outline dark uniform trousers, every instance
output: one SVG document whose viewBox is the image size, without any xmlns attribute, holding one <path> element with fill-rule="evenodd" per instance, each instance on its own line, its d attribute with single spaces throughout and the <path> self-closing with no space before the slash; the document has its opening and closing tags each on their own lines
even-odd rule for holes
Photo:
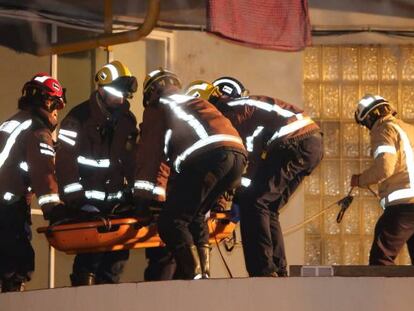
<svg viewBox="0 0 414 311">
<path fill-rule="evenodd" d="M 119 283 L 120 277 L 123 271 L 125 265 L 129 257 L 129 250 L 119 250 L 121 251 L 116 251 L 96 253 L 88 253 L 80 254 L 76 255 L 73 266 L 73 275 L 86 275 L 90 273 L 95 275 L 97 284 L 112 284 Z"/>
<path fill-rule="evenodd" d="M 244 255 L 247 270 L 250 276 L 271 276 L 276 272 L 279 276 L 287 276 L 287 265 L 283 237 L 279 219 L 279 210 L 287 203 L 289 198 L 301 183 L 305 176 L 310 175 L 313 170 L 320 162 L 323 156 L 323 141 L 322 136 L 319 132 L 302 139 L 279 145 L 271 150 L 258 166 L 255 176 L 251 178 L 252 182 L 250 186 L 241 190 L 238 194 L 236 200 L 240 207 L 240 221 Z"/>
<path fill-rule="evenodd" d="M 12 204 L 0 204 L 0 277 L 2 284 L 2 291 L 14 291 L 19 290 L 21 284 L 31 279 L 31 275 L 34 270 L 35 259 L 34 251 L 31 245 L 31 237 L 29 207 L 24 199 Z"/>
<path fill-rule="evenodd" d="M 387 207 L 384 212 L 378 220 L 375 229 L 373 242 L 370 253 L 369 265 L 395 265 L 394 261 L 406 242 L 407 244 L 412 264 L 414 264 L 414 204 L 401 204 L 399 205 Z"/>
<path fill-rule="evenodd" d="M 170 188 L 168 194 L 165 206 L 160 215 L 158 226 L 158 230 L 161 238 L 166 244 L 169 250 L 173 251 L 193 245 L 199 246 L 208 244 L 209 233 L 205 216 L 217 200 L 221 194 L 227 190 L 237 187 L 246 164 L 246 157 L 242 153 L 224 148 L 217 148 L 193 159 L 184 165 L 181 172 L 171 177 L 172 179 L 168 184 Z"/>
</svg>

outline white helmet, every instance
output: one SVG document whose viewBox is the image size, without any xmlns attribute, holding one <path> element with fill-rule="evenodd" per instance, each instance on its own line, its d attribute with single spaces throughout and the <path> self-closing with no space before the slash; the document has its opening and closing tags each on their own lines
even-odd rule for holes
<svg viewBox="0 0 414 311">
<path fill-rule="evenodd" d="M 366 94 L 359 100 L 357 108 L 355 112 L 355 119 L 358 124 L 366 125 L 364 124 L 370 112 L 379 107 L 379 106 L 386 105 L 390 107 L 392 111 L 396 112 L 395 111 L 388 101 L 382 97 L 378 95 Z"/>
</svg>

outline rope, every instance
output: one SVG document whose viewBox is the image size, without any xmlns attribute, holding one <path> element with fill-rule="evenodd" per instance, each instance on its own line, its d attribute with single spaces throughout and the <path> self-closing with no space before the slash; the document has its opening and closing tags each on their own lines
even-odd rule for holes
<svg viewBox="0 0 414 311">
<path fill-rule="evenodd" d="M 215 243 L 217 247 L 219 253 L 222 261 L 225 267 L 230 278 L 234 278 L 233 277 L 232 273 L 223 255 L 220 246 L 220 242 L 222 241 L 218 241 L 216 235 L 214 235 Z M 211 227 L 211 223 L 208 223 L 209 227 L 209 231 L 213 232 L 213 228 Z"/>
</svg>

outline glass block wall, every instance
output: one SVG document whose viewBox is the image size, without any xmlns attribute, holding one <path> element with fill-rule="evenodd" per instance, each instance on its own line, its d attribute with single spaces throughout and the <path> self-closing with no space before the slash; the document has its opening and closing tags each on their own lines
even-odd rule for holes
<svg viewBox="0 0 414 311">
<path fill-rule="evenodd" d="M 346 195 L 349 191 L 351 175 L 358 173 L 371 164 L 369 131 L 355 124 L 353 116 L 358 99 L 366 93 L 379 94 L 388 99 L 397 109 L 402 119 L 414 123 L 414 46 L 316 46 L 304 50 L 304 83 L 305 109 L 320 125 L 324 133 L 325 157 L 321 164 L 305 182 L 305 218 L 310 217 Z M 334 207 L 305 227 L 305 263 L 314 265 L 325 264 L 335 264 L 346 265 L 367 264 L 375 223 L 382 211 L 377 200 L 368 190 L 357 190 L 355 199 L 345 215 L 341 225 L 336 224 L 336 216 L 340 207 Z M 400 264 L 410 264 L 406 248 L 396 261 Z"/>
</svg>

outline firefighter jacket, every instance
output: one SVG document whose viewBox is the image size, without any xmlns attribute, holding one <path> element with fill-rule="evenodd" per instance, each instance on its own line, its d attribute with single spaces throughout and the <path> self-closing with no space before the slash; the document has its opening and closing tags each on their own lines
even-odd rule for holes
<svg viewBox="0 0 414 311">
<path fill-rule="evenodd" d="M 370 132 L 371 144 L 374 163 L 359 176 L 359 186 L 363 187 L 374 184 L 378 184 L 379 188 L 380 202 L 383 208 L 397 204 L 414 203 L 414 157 L 413 153 L 414 143 L 414 127 L 406 123 L 401 120 L 389 115 L 375 122 Z"/>
<path fill-rule="evenodd" d="M 136 119 L 129 109 L 129 103 L 126 103 L 111 113 L 106 109 L 98 92 L 91 93 L 89 100 L 73 108 L 63 120 L 58 133 L 58 144 L 56 162 L 56 170 L 62 199 L 70 205 L 77 205 L 87 203 L 94 205 L 102 210 L 113 207 L 116 203 L 125 202 L 128 184 L 132 187 L 136 148 L 136 141 L 138 133 L 136 126 Z"/>
<path fill-rule="evenodd" d="M 51 208 L 61 202 L 58 193 L 58 187 L 55 175 L 55 150 L 50 129 L 48 125 L 37 114 L 26 111 L 21 111 L 0 125 L 0 198 L 1 204 L 7 205 L 26 200 L 33 191 L 36 194 L 39 205 L 45 214 L 50 212 Z"/>
<path fill-rule="evenodd" d="M 228 120 L 210 103 L 202 99 L 180 95 L 172 95 L 160 99 L 159 102 L 151 104 L 145 109 L 140 130 L 140 139 L 138 145 L 138 161 L 134 187 L 134 196 L 150 200 L 165 201 L 166 185 L 171 169 L 178 174 L 186 163 L 190 163 L 200 155 L 217 148 L 226 148 L 246 154 L 241 138 Z"/>
<path fill-rule="evenodd" d="M 221 98 L 216 104 L 219 110 L 230 120 L 241 136 L 249 153 L 248 159 L 249 161 L 247 172 L 242 179 L 242 186 L 248 187 L 257 169 L 257 165 L 265 155 L 277 146 L 284 145 L 300 140 L 311 135 L 320 130 L 317 124 L 301 109 L 293 105 L 280 100 L 264 96 L 251 96 L 235 99 Z"/>
</svg>

